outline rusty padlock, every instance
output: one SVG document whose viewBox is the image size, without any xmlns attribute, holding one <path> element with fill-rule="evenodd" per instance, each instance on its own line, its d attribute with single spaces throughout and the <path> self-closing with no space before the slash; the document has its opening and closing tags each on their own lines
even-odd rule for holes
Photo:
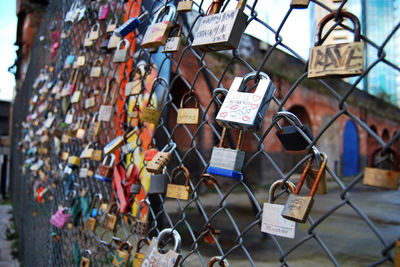
<svg viewBox="0 0 400 267">
<path fill-rule="evenodd" d="M 179 199 L 184 200 L 188 200 L 191 192 L 191 189 L 189 184 L 190 180 L 190 177 L 189 172 L 187 168 L 183 166 L 181 166 L 174 169 L 171 176 L 171 181 L 172 182 L 167 185 L 167 191 L 166 195 L 167 197 Z M 185 185 L 182 185 L 174 184 L 174 180 L 179 172 L 179 171 L 183 171 L 185 175 L 184 175 L 186 179 Z"/>
<path fill-rule="evenodd" d="M 131 249 L 132 251 L 132 246 L 127 242 L 121 242 L 121 243 L 118 250 L 116 251 L 116 255 L 114 256 L 112 264 L 117 267 L 124 267 L 128 266 L 129 261 L 130 257 Z"/>
<path fill-rule="evenodd" d="M 211 258 L 207 265 L 207 267 L 213 267 L 215 263 L 218 263 L 219 266 L 225 267 L 229 267 L 229 264 L 226 259 L 223 259 L 223 261 L 221 256 L 215 256 Z"/>
<path fill-rule="evenodd" d="M 114 232 L 117 224 L 119 214 L 119 210 L 120 210 L 119 206 L 116 202 L 112 202 L 109 206 L 103 222 L 103 225 L 105 229 L 111 232 Z"/>
<path fill-rule="evenodd" d="M 94 178 L 98 179 L 99 180 L 108 182 L 112 182 L 113 174 L 113 166 L 115 162 L 115 155 L 113 154 L 109 154 L 111 155 L 106 155 L 103 160 L 102 164 L 100 164 L 94 176 Z"/>
</svg>

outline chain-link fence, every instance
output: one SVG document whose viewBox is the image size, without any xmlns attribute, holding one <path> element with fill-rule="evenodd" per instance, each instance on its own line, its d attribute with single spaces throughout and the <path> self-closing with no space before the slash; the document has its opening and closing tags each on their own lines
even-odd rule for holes
<svg viewBox="0 0 400 267">
<path fill-rule="evenodd" d="M 177 20 L 182 26 L 185 42 L 176 53 L 155 54 L 140 46 L 149 23 L 160 8 L 176 1 L 109 1 L 107 19 L 98 21 L 100 1 L 64 1 L 50 1 L 33 48 L 25 81 L 19 90 L 14 103 L 12 155 L 12 188 L 14 215 L 20 238 L 20 261 L 27 266 L 67 266 L 79 263 L 82 256 L 90 258 L 93 267 L 111 265 L 121 243 L 127 241 L 132 245 L 131 262 L 139 239 L 144 237 L 149 240 L 165 228 L 175 229 L 183 240 L 178 252 L 182 255 L 181 266 L 206 266 L 212 256 L 220 256 L 219 261 L 227 260 L 231 266 L 342 265 L 377 265 L 393 263 L 395 242 L 400 235 L 394 200 L 399 192 L 367 187 L 362 184 L 364 167 L 351 177 L 340 176 L 329 164 L 326 169 L 329 191 L 324 195 L 316 195 L 314 207 L 306 224 L 298 223 L 294 240 L 261 232 L 263 203 L 267 202 L 268 188 L 275 180 L 298 182 L 305 163 L 314 158 L 319 159 L 318 142 L 343 118 L 352 120 L 362 135 L 367 135 L 382 149 L 381 156 L 393 146 L 398 151 L 399 132 L 385 141 L 369 127 L 361 113 L 353 113 L 360 92 L 356 87 L 377 64 L 384 64 L 399 72 L 400 68 L 385 57 L 385 44 L 398 33 L 400 22 L 382 43 L 376 44 L 363 35 L 361 39 L 369 49 L 375 49 L 378 58 L 348 85 L 338 79 L 307 80 L 307 62 L 286 44 L 280 33 L 295 10 L 289 7 L 278 28 L 274 30 L 257 11 L 266 7 L 263 1 L 248 1 L 244 11 L 249 15 L 246 25 L 257 23 L 266 31 L 275 35 L 274 43 L 262 49 L 258 59 L 239 50 L 205 53 L 191 47 L 199 20 L 209 10 L 203 1 L 194 2 L 192 12 L 177 14 Z M 266 72 L 274 83 L 283 78 L 287 80 L 287 90 L 277 90 L 272 99 L 260 130 L 244 132 L 242 150 L 246 152 L 242 172 L 242 179 L 218 178 L 214 180 L 206 175 L 213 147 L 219 144 L 223 129 L 215 119 L 227 91 L 214 89 L 227 87 L 235 76 L 241 77 L 253 71 L 257 80 L 260 72 Z M 285 104 L 305 87 L 315 87 L 329 97 L 335 106 L 334 114 L 313 130 L 314 137 L 308 135 L 305 129 L 296 125 L 297 136 L 307 141 L 304 152 L 291 152 L 281 149 L 277 156 L 269 150 L 272 140 L 278 140 L 275 136 L 275 114 L 288 110 Z M 171 182 L 182 184 L 186 182 L 181 172 L 172 180 L 173 171 L 182 166 L 189 170 L 190 200 L 175 200 L 162 194 L 148 194 L 153 176 L 147 170 L 154 147 L 159 151 L 172 142 L 176 144 L 164 173 Z M 106 47 L 115 41 L 110 26 L 120 25 L 130 17 L 136 17 L 146 10 L 148 14 L 137 29 L 125 37 L 130 44 L 127 62 L 115 63 L 115 51 Z M 95 178 L 104 157 L 94 160 L 94 156 L 81 157 L 84 147 L 100 151 L 115 138 L 130 133 L 123 145 L 117 150 L 112 182 Z M 114 232 L 105 229 L 103 223 L 107 215 L 105 206 L 98 207 L 99 213 L 88 209 L 99 192 L 103 203 L 133 201 L 132 210 L 117 215 L 118 221 Z M 181 101 L 189 107 L 193 98 L 181 99 L 186 92 L 195 93 L 200 111 L 198 124 L 177 124 L 176 118 Z M 117 190 L 125 190 L 123 182 L 116 180 L 116 171 L 135 173 L 135 165 L 142 185 L 140 193 L 122 199 Z M 73 214 L 72 221 L 61 230 L 49 223 L 51 216 L 57 212 L 59 205 L 69 207 Z M 99 122 L 99 134 L 87 135 L 107 99 L 112 106 L 111 119 Z M 161 114 L 158 123 L 154 124 L 138 119 L 146 108 L 159 109 Z M 353 28 L 343 24 L 342 9 L 347 1 L 342 1 L 327 33 L 337 26 L 353 32 Z M 241 137 L 237 129 L 226 132 L 226 146 L 235 147 Z M 284 204 L 289 187 L 282 185 L 276 194 L 277 202 Z M 137 230 L 138 221 L 148 219 L 148 232 L 143 237 Z M 378 214 L 362 211 L 371 207 L 364 199 L 379 201 Z M 127 83 L 139 83 L 140 93 L 127 93 Z M 86 221 L 97 214 L 97 228 L 89 230 Z M 67 163 L 72 156 L 81 156 L 79 168 Z M 279 62 L 289 57 L 297 72 Z M 381 118 L 399 125 L 395 113 Z M 221 12 L 229 9 L 235 1 L 224 1 Z M 68 89 L 72 83 L 80 94 L 69 95 Z M 76 12 L 72 12 L 73 22 L 65 22 L 76 2 Z M 311 2 L 332 13 L 330 8 L 318 1 Z M 390 155 L 378 159 L 377 164 L 393 159 Z M 99 75 L 91 74 L 95 66 L 101 66 Z M 295 120 L 289 116 L 285 125 L 295 125 Z M 75 134 L 81 129 L 86 131 L 82 139 Z M 138 206 L 151 202 L 149 207 L 139 211 Z M 73 67 L 83 55 L 86 61 Z M 18 141 L 22 141 L 22 152 L 18 150 Z M 287 51 L 291 56 L 284 55 L 278 48 Z M 279 72 L 292 72 L 282 76 Z M 54 45 L 59 40 L 59 49 Z M 230 160 L 222 157 L 220 161 Z"/>
</svg>

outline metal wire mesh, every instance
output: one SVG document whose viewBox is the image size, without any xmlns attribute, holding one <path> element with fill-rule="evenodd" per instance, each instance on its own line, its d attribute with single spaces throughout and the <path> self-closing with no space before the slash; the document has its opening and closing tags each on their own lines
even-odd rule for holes
<svg viewBox="0 0 400 267">
<path fill-rule="evenodd" d="M 99 39 L 90 47 L 83 46 L 86 35 L 98 21 L 94 1 L 81 1 L 87 9 L 86 17 L 75 23 L 65 23 L 64 19 L 74 0 L 50 1 L 34 47 L 26 77 L 14 102 L 13 135 L 12 185 L 14 214 L 20 235 L 20 261 L 27 266 L 72 266 L 79 259 L 74 248 L 79 247 L 82 256 L 85 249 L 91 249 L 93 267 L 110 265 L 121 241 L 129 241 L 135 249 L 139 236 L 133 232 L 134 225 L 121 214 L 115 234 L 105 231 L 100 222 L 94 233 L 85 228 L 85 218 L 81 217 L 77 226 L 58 230 L 49 224 L 50 216 L 56 212 L 60 204 L 66 205 L 66 193 L 63 184 L 63 170 L 65 162 L 58 157 L 64 150 L 77 155 L 88 141 L 97 142 L 101 148 L 117 136 L 127 133 L 129 124 L 138 127 L 131 143 L 135 151 L 126 164 L 139 166 L 143 184 L 149 176 L 144 155 L 149 143 L 142 140 L 148 135 L 159 150 L 172 141 L 179 145 L 172 153 L 166 173 L 171 181 L 171 171 L 178 166 L 186 166 L 189 170 L 192 195 L 189 201 L 174 200 L 161 195 L 147 196 L 152 203 L 148 215 L 150 226 L 147 237 L 155 236 L 166 227 L 176 229 L 182 237 L 181 266 L 206 266 L 211 256 L 220 256 L 234 266 L 263 266 L 267 263 L 282 266 L 306 264 L 335 265 L 348 265 L 347 260 L 341 257 L 344 240 L 338 240 L 323 231 L 324 226 L 331 227 L 333 233 L 343 231 L 335 227 L 338 210 L 343 210 L 367 226 L 369 249 L 354 255 L 360 265 L 377 265 L 393 261 L 393 248 L 399 229 L 394 227 L 392 235 L 383 234 L 378 219 L 371 220 L 359 205 L 359 197 L 352 191 L 362 186 L 363 169 L 353 177 L 342 177 L 329 167 L 325 170 L 329 178 L 330 198 L 324 201 L 324 196 L 315 197 L 319 212 L 313 212 L 305 225 L 298 225 L 296 239 L 290 240 L 261 233 L 262 202 L 266 202 L 267 191 L 264 186 L 277 179 L 296 180 L 303 165 L 312 155 L 312 151 L 296 154 L 294 164 L 288 167 L 286 163 L 276 161 L 267 148 L 275 126 L 270 118 L 277 112 L 286 110 L 285 105 L 307 79 L 307 72 L 299 73 L 282 96 L 275 95 L 260 132 L 248 132 L 245 138 L 246 157 L 243 169 L 243 181 L 219 179 L 220 186 L 213 184 L 211 189 L 204 186 L 205 178 L 201 176 L 207 170 L 212 147 L 220 142 L 222 129 L 214 120 L 220 104 L 219 95 L 211 95 L 214 88 L 222 88 L 239 74 L 233 71 L 239 65 L 243 70 L 270 73 L 273 81 L 274 53 L 280 48 L 290 52 L 304 67 L 308 63 L 286 44 L 280 33 L 294 11 L 290 8 L 276 30 L 257 14 L 261 1 L 249 1 L 244 11 L 250 15 L 247 24 L 256 22 L 275 35 L 274 43 L 267 47 L 262 60 L 256 61 L 244 56 L 239 50 L 221 53 L 202 53 L 193 49 L 191 45 L 196 22 L 208 9 L 201 0 L 192 13 L 177 16 L 188 42 L 178 53 L 166 53 L 165 57 L 153 56 L 147 50 L 134 45 L 141 42 L 147 24 L 160 7 L 172 1 L 154 1 L 143 3 L 139 1 L 115 2 L 106 23 L 101 22 Z M 17 143 L 30 134 L 23 131 L 22 123 L 30 112 L 27 104 L 38 91 L 52 81 L 63 80 L 66 84 L 72 75 L 72 67 L 64 71 L 66 58 L 71 55 L 86 55 L 86 64 L 79 69 L 77 88 L 82 91 L 81 99 L 71 106 L 75 111 L 74 122 L 81 118 L 92 118 L 104 101 L 106 88 L 112 78 L 117 78 L 112 88 L 117 90 L 111 122 L 102 122 L 99 135 L 85 140 L 76 139 L 64 144 L 51 142 L 43 144 L 49 148 L 49 154 L 24 155 L 17 151 Z M 336 113 L 319 128 L 309 147 L 315 146 L 331 127 L 344 117 L 352 119 L 363 133 L 371 136 L 385 151 L 400 139 L 400 131 L 388 141 L 383 140 L 347 105 L 360 82 L 377 64 L 385 64 L 400 72 L 399 66 L 385 58 L 385 45 L 399 31 L 399 22 L 383 43 L 377 44 L 362 35 L 362 39 L 370 49 L 375 49 L 378 56 L 353 83 L 339 90 L 329 81 L 320 79 L 317 83 L 327 95 L 336 100 Z M 127 63 L 113 63 L 113 54 L 100 49 L 102 40 L 111 36 L 104 32 L 108 22 L 115 18 L 120 23 L 126 20 L 127 14 L 136 15 L 147 9 L 149 13 L 140 27 L 127 37 L 132 49 Z M 44 171 L 47 177 L 46 186 L 56 182 L 49 195 L 54 197 L 40 204 L 33 200 L 33 183 L 39 176 L 22 167 L 29 158 L 48 158 L 50 168 Z M 200 122 L 195 126 L 176 124 L 175 118 L 184 90 L 200 94 Z M 75 190 L 87 189 L 90 203 L 95 193 L 101 193 L 105 202 L 110 202 L 114 192 L 111 184 L 91 178 L 79 179 L 79 169 L 75 169 Z M 155 126 L 129 119 L 127 113 L 132 111 L 132 100 L 138 101 L 141 109 L 150 101 L 154 106 L 160 105 L 161 115 L 159 123 Z M 125 97 L 125 84 L 131 80 L 140 60 L 145 61 L 147 76 L 141 78 L 146 90 L 138 98 Z M 70 33 L 61 43 L 54 60 L 49 59 L 51 41 L 49 29 L 52 25 L 56 31 Z M 47 109 L 56 114 L 56 122 L 64 121 L 65 112 L 63 100 L 45 97 L 49 104 Z M 32 86 L 45 65 L 54 65 L 54 71 L 36 87 Z M 91 68 L 98 58 L 102 59 L 102 74 L 100 78 L 90 78 Z M 202 239 L 210 233 L 209 223 L 222 231 L 219 237 L 212 235 L 213 244 L 205 244 Z M 365 197 L 395 196 L 393 192 L 382 191 L 376 196 L 370 191 Z M 226 136 L 231 146 L 236 143 L 237 132 L 233 131 Z M 85 108 L 85 99 L 95 96 L 95 107 Z M 81 160 L 95 171 L 100 162 Z M 219 69 L 212 57 L 220 57 L 225 64 Z M 339 20 L 331 28 L 338 26 L 354 31 Z M 28 126 L 37 131 L 43 124 L 33 125 L 34 118 Z M 319 1 L 311 1 L 329 11 L 333 11 Z M 165 84 L 162 79 L 170 69 L 171 75 Z M 61 238 L 57 243 L 51 235 L 52 231 Z M 153 86 L 155 91 L 151 102 L 148 97 Z M 195 69 L 194 76 L 186 74 L 188 69 Z M 286 197 L 283 188 L 279 198 L 284 201 Z M 129 215 L 133 218 L 137 216 L 135 208 Z M 226 1 L 221 10 L 226 9 L 230 1 Z M 347 1 L 343 1 L 339 8 L 339 13 Z M 37 136 L 31 135 L 29 142 L 33 142 Z M 351 239 L 356 233 L 349 233 L 347 238 Z M 163 104 L 160 98 L 166 92 Z"/>
</svg>

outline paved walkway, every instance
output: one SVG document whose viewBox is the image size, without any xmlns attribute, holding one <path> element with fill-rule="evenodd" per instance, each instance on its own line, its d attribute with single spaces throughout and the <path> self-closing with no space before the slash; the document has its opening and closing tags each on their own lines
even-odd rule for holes
<svg viewBox="0 0 400 267">
<path fill-rule="evenodd" d="M 10 256 L 11 248 L 11 242 L 7 241 L 6 238 L 6 230 L 10 225 L 11 214 L 7 212 L 12 208 L 8 205 L 0 205 L 0 267 L 11 267 L 15 266 L 15 267 L 19 266 L 18 262 L 12 259 L 11 254 Z"/>
</svg>

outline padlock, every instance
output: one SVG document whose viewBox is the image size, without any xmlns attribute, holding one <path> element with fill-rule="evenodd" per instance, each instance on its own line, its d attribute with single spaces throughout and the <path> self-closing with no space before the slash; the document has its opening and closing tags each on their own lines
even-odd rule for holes
<svg viewBox="0 0 400 267">
<path fill-rule="evenodd" d="M 88 132 L 88 136 L 92 137 L 97 136 L 100 130 L 101 124 L 101 123 L 98 119 L 99 113 L 97 112 L 93 114 L 93 117 L 90 123 L 89 124 Z"/>
<path fill-rule="evenodd" d="M 290 7 L 292 8 L 301 9 L 308 8 L 308 7 L 310 0 L 291 0 Z"/>
<path fill-rule="evenodd" d="M 201 17 L 199 20 L 199 26 L 193 40 L 192 47 L 197 48 L 205 52 L 210 51 L 230 50 L 235 49 L 238 47 L 241 37 L 247 25 L 248 16 L 243 12 L 246 5 L 246 0 L 239 1 L 235 10 L 224 11 L 224 12 Z"/>
<path fill-rule="evenodd" d="M 91 41 L 95 41 L 99 38 L 100 34 L 100 25 L 101 24 L 98 23 L 94 24 L 91 28 L 90 35 L 89 33 L 89 38 Z"/>
<path fill-rule="evenodd" d="M 80 262 L 80 267 L 90 267 L 91 265 L 91 258 L 92 252 L 88 249 L 86 249 L 81 257 Z"/>
<path fill-rule="evenodd" d="M 75 58 L 75 56 L 73 55 L 68 55 L 65 61 L 64 65 L 64 69 L 67 69 L 71 68 L 72 64 L 73 65 Z M 35 87 L 35 86 L 36 85 L 32 86 Z"/>
<path fill-rule="evenodd" d="M 79 170 L 79 174 L 78 176 L 83 179 L 88 177 L 89 164 L 85 162 L 85 164 L 84 162 Z"/>
<path fill-rule="evenodd" d="M 184 44 L 184 39 L 182 35 L 182 27 L 180 24 L 176 24 L 171 30 L 168 38 L 165 45 L 163 46 L 162 51 L 163 53 L 176 52 L 179 50 L 182 44 L 183 42 Z M 177 29 L 178 29 L 177 36 L 172 36 L 176 30 Z"/>
<path fill-rule="evenodd" d="M 178 251 L 180 250 L 181 241 L 181 237 L 177 231 L 170 228 L 165 228 L 167 229 L 162 230 L 157 237 L 153 237 L 149 247 L 147 249 L 141 267 L 152 266 L 160 266 L 177 267 L 179 263 L 182 256 Z M 164 238 L 168 238 L 168 237 L 172 236 L 174 240 L 174 245 L 173 250 L 169 250 L 168 252 L 164 253 L 160 253 L 159 243 L 161 243 Z"/>
<path fill-rule="evenodd" d="M 68 159 L 68 166 L 71 168 L 75 168 L 79 167 L 80 163 L 80 159 L 79 157 L 74 155 L 70 155 Z"/>
<path fill-rule="evenodd" d="M 114 232 L 115 230 L 118 219 L 119 214 L 119 210 L 120 210 L 119 206 L 116 202 L 112 202 L 109 206 L 103 222 L 103 225 L 105 229 L 111 232 Z"/>
<path fill-rule="evenodd" d="M 220 232 L 220 230 L 216 229 L 209 223 L 208 225 L 207 223 L 207 229 L 200 234 L 203 234 L 203 239 L 204 243 L 211 244 L 215 244 L 217 239 L 218 239 Z"/>
<path fill-rule="evenodd" d="M 68 84 L 66 84 L 62 90 L 61 94 L 63 97 L 68 96 L 70 96 L 74 94 L 76 88 L 77 80 L 79 76 L 79 71 L 78 69 L 74 69 L 71 74 Z"/>
<path fill-rule="evenodd" d="M 120 40 L 114 53 L 113 62 L 116 63 L 123 63 L 127 62 L 130 50 L 130 44 L 128 40 L 127 39 L 123 39 L 121 40 Z M 122 47 L 125 46 L 125 47 L 123 50 Z"/>
<path fill-rule="evenodd" d="M 103 104 L 100 106 L 99 113 L 98 117 L 99 121 L 103 121 L 108 122 L 111 120 L 113 113 L 113 109 L 114 103 L 116 100 L 117 90 L 116 85 L 113 85 L 114 82 L 115 84 L 117 79 L 113 78 L 108 82 Z M 112 90 L 112 97 L 110 101 L 111 102 L 107 102 L 107 99 L 111 90 Z M 112 87 L 114 87 L 113 91 Z"/>
<path fill-rule="evenodd" d="M 163 173 L 159 174 L 154 174 L 150 176 L 150 185 L 147 194 L 164 194 L 166 191 L 167 185 L 169 181 L 169 178 L 167 174 L 166 173 L 166 168 L 164 168 Z"/>
<path fill-rule="evenodd" d="M 111 33 L 115 31 L 117 27 L 118 18 L 116 13 L 114 16 L 114 19 L 112 19 L 107 23 L 106 32 L 107 33 Z"/>
<path fill-rule="evenodd" d="M 111 53 L 112 50 L 108 48 L 108 46 L 111 36 L 111 34 L 107 34 L 107 32 L 105 36 L 101 41 L 100 46 L 101 50 L 103 53 L 107 53 L 107 54 Z"/>
<path fill-rule="evenodd" d="M 103 62 L 101 59 L 96 59 L 93 65 L 90 73 L 90 77 L 95 78 L 99 78 L 101 74 L 102 68 L 101 66 Z"/>
<path fill-rule="evenodd" d="M 319 171 L 321 162 L 320 163 L 321 157 L 321 155 L 319 149 L 318 151 L 314 145 L 313 147 L 314 159 L 318 164 L 317 168 L 310 166 L 310 168 L 307 174 L 306 179 L 306 183 L 307 187 L 311 190 Z M 316 193 L 321 195 L 329 193 L 328 192 L 328 187 L 326 174 L 326 170 L 324 169 L 323 173 L 322 171 L 321 177 L 316 190 Z"/>
<path fill-rule="evenodd" d="M 104 154 L 108 155 L 112 153 L 119 148 L 124 144 L 126 140 L 133 136 L 136 132 L 136 129 L 138 128 L 134 128 L 127 133 L 116 137 L 110 142 L 106 145 L 103 147 Z"/>
<path fill-rule="evenodd" d="M 130 18 L 123 24 L 116 29 L 115 28 L 114 34 L 119 37 L 122 38 L 123 38 L 135 29 L 141 24 L 141 22 L 143 19 L 148 13 L 149 12 L 145 11 L 138 16 L 139 17 Z"/>
<path fill-rule="evenodd" d="M 84 55 L 84 54 L 81 53 L 77 58 L 76 61 L 76 63 L 75 63 L 77 67 L 83 67 L 85 65 L 86 59 Z"/>
<path fill-rule="evenodd" d="M 89 97 L 84 100 L 84 108 L 87 110 L 93 108 L 96 104 L 96 100 L 95 96 L 91 95 Z"/>
<path fill-rule="evenodd" d="M 166 145 L 161 151 L 157 152 L 157 153 L 151 161 L 147 164 L 146 168 L 148 172 L 152 173 L 157 174 L 161 173 L 163 169 L 167 166 L 169 159 L 170 161 L 171 154 L 176 147 L 176 143 L 171 142 Z"/>
<path fill-rule="evenodd" d="M 108 3 L 101 5 L 99 8 L 98 20 L 101 21 L 106 20 L 109 12 L 110 8 Z"/>
<path fill-rule="evenodd" d="M 149 226 L 149 222 L 147 218 L 149 212 L 150 202 L 146 199 L 142 199 L 139 204 L 139 208 L 137 217 L 135 221 L 134 228 L 134 233 L 138 235 L 144 236 L 147 235 L 148 230 Z M 143 218 L 142 216 L 142 209 L 147 206 L 147 211 Z"/>
<path fill-rule="evenodd" d="M 87 48 L 91 47 L 93 44 L 93 42 L 90 38 L 90 32 L 87 32 L 84 39 L 84 47 Z"/>
<path fill-rule="evenodd" d="M 281 215 L 284 205 L 276 204 L 272 204 L 275 199 L 275 192 L 278 187 L 282 187 L 283 180 L 276 180 L 271 186 L 269 190 L 268 198 L 268 202 L 264 203 L 263 210 L 261 225 L 261 231 L 265 233 L 294 239 L 295 235 L 296 223 L 292 221 L 285 219 Z M 292 195 L 295 191 L 295 185 L 290 181 L 286 181 L 285 185 Z"/>
<path fill-rule="evenodd" d="M 101 161 L 103 152 L 101 148 L 99 143 L 95 143 L 95 145 L 92 155 L 91 159 L 95 161 Z"/>
<path fill-rule="evenodd" d="M 376 168 L 374 162 L 376 157 L 382 150 L 382 148 L 377 148 L 371 155 L 369 158 L 367 167 L 365 167 L 363 180 L 363 184 L 378 187 L 395 190 L 397 190 L 399 185 L 399 179 L 400 175 L 399 168 L 399 154 L 393 149 L 389 148 L 385 154 L 386 155 L 392 155 L 393 159 L 393 170 L 387 170 Z"/>
<path fill-rule="evenodd" d="M 76 132 L 76 138 L 81 140 L 85 139 L 86 135 L 86 130 L 88 127 L 88 118 L 82 118 L 79 123 L 79 127 Z"/>
<path fill-rule="evenodd" d="M 190 178 L 189 172 L 186 167 L 182 166 L 175 168 L 171 176 L 171 181 L 167 186 L 167 190 L 166 195 L 167 197 L 179 199 L 184 200 L 188 200 L 191 192 L 191 189 L 189 184 Z M 182 185 L 174 184 L 174 179 L 177 175 L 179 171 L 184 171 L 184 172 L 186 179 L 185 185 Z"/>
<path fill-rule="evenodd" d="M 115 33 L 113 34 L 112 34 L 108 42 L 108 44 L 107 49 L 110 50 L 116 49 L 118 47 L 121 40 L 120 36 L 119 38 Z"/>
<path fill-rule="evenodd" d="M 179 13 L 188 12 L 192 11 L 193 1 L 189 0 L 182 0 L 178 2 L 177 11 Z"/>
<path fill-rule="evenodd" d="M 108 182 L 112 182 L 113 172 L 113 166 L 115 162 L 115 155 L 113 154 L 109 154 L 111 155 L 106 155 L 103 160 L 102 164 L 99 165 L 96 172 L 94 176 L 96 179 Z"/>
<path fill-rule="evenodd" d="M 312 207 L 314 203 L 314 196 L 319 182 L 326 165 L 327 161 L 327 156 L 325 153 L 321 152 L 323 160 L 313 186 L 308 196 L 299 196 L 299 193 L 306 178 L 306 175 L 311 165 L 312 159 L 309 159 L 299 181 L 297 185 L 294 193 L 289 195 L 288 199 L 282 211 L 281 215 L 285 218 L 289 220 L 302 223 L 306 222 L 311 211 Z"/>
<path fill-rule="evenodd" d="M 351 13 L 346 11 L 336 12 L 338 11 L 333 11 L 322 19 L 319 23 L 316 30 L 317 35 L 316 40 L 315 47 L 311 48 L 308 69 L 308 78 L 325 78 L 327 77 L 342 78 L 354 76 L 362 74 L 364 70 L 364 43 L 360 41 L 360 23 L 357 17 Z M 323 40 L 322 35 L 323 27 L 331 20 L 343 19 L 344 18 L 348 18 L 354 23 L 354 42 L 322 45 Z"/>
<path fill-rule="evenodd" d="M 227 261 L 225 257 L 222 261 L 222 257 L 220 256 L 215 256 L 211 258 L 207 265 L 207 267 L 213 267 L 215 263 L 218 263 L 219 266 L 225 267 L 229 267 L 229 263 Z"/>
<path fill-rule="evenodd" d="M 64 123 L 68 124 L 72 124 L 72 123 L 74 119 L 75 111 L 76 110 L 72 108 L 69 110 L 68 111 L 65 117 Z"/>
<path fill-rule="evenodd" d="M 176 9 L 174 5 L 170 4 L 165 4 L 167 5 L 163 5 L 155 15 L 151 23 L 148 27 L 143 38 L 141 45 L 144 48 L 157 48 L 166 44 L 168 37 L 170 31 L 173 27 L 176 15 Z M 161 21 L 166 14 L 167 20 Z"/>
<path fill-rule="evenodd" d="M 228 177 L 231 178 L 241 180 L 242 178 L 241 170 L 244 162 L 245 152 L 240 150 L 243 139 L 244 132 L 240 131 L 238 141 L 236 149 L 224 148 L 223 145 L 227 129 L 223 128 L 220 142 L 218 147 L 213 147 L 209 167 L 207 168 L 207 172 L 212 175 Z"/>
<path fill-rule="evenodd" d="M 91 231 L 94 232 L 96 228 L 97 222 L 97 218 L 100 211 L 100 208 L 102 200 L 102 195 L 100 194 L 96 194 L 93 199 L 91 205 L 89 212 L 89 216 L 86 222 L 86 228 Z"/>
<path fill-rule="evenodd" d="M 177 120 L 177 124 L 198 124 L 199 118 L 199 112 L 200 112 L 198 99 L 195 93 L 191 92 L 186 92 L 182 97 L 180 104 L 180 108 L 178 109 Z M 190 99 L 194 99 L 195 103 L 195 107 L 193 108 L 184 108 L 184 103 L 187 103 Z"/>
<path fill-rule="evenodd" d="M 79 102 L 81 98 L 82 92 L 81 90 L 75 90 L 73 94 L 72 95 L 70 100 L 71 104 L 75 104 Z"/>
<path fill-rule="evenodd" d="M 272 120 L 275 124 L 276 130 L 277 128 L 276 134 L 282 144 L 286 150 L 293 151 L 299 151 L 304 150 L 309 146 L 309 141 L 305 138 L 307 137 L 311 142 L 314 138 L 311 131 L 307 125 L 303 125 L 299 119 L 293 113 L 285 111 L 280 111 L 275 114 Z M 285 118 L 289 122 L 291 122 L 295 125 L 292 125 L 281 127 L 278 123 L 279 118 Z M 297 130 L 296 125 L 303 133 Z M 302 136 L 305 135 L 306 137 Z"/>
<path fill-rule="evenodd" d="M 56 227 L 60 229 L 62 229 L 66 223 L 70 220 L 72 216 L 68 208 L 64 208 L 60 207 L 59 208 L 55 214 L 54 213 L 50 219 L 50 223 Z"/>
<path fill-rule="evenodd" d="M 128 115 L 130 118 L 136 120 L 136 122 L 139 118 L 141 113 L 140 112 L 140 107 L 138 103 L 137 104 L 138 98 L 139 97 L 135 97 L 131 96 L 132 97 L 129 97 L 128 111 Z M 132 102 L 132 100 L 134 97 L 134 102 Z M 133 123 L 134 121 L 132 120 L 132 122 Z M 135 125 L 137 125 L 136 123 Z"/>
<path fill-rule="evenodd" d="M 247 89 L 246 84 L 251 80 L 257 78 L 256 76 L 257 72 L 252 72 L 242 77 L 235 77 L 220 109 L 216 118 L 217 121 L 226 125 L 233 129 L 250 130 L 257 131 L 261 126 L 268 107 L 269 103 L 272 98 L 275 88 L 272 82 L 267 74 L 260 72 L 258 77 L 260 77 L 258 84 L 254 92 L 250 93 L 245 91 Z"/>
<path fill-rule="evenodd" d="M 130 73 L 129 80 L 126 84 L 125 89 L 125 97 L 132 96 L 130 95 L 135 95 L 135 96 L 140 94 L 144 88 L 145 88 L 143 78 L 144 80 L 144 76 L 141 71 L 140 68 L 137 68 L 135 72 L 133 71 Z M 134 77 L 131 76 L 134 75 Z"/>
<path fill-rule="evenodd" d="M 127 242 L 121 242 L 121 243 L 118 250 L 117 250 L 112 262 L 113 266 L 120 267 L 124 267 L 128 266 L 129 261 L 130 257 L 131 249 L 132 249 L 131 245 Z"/>
<path fill-rule="evenodd" d="M 163 106 L 164 99 L 166 94 L 166 88 L 168 88 L 168 82 L 163 78 L 159 78 L 158 80 L 154 81 L 152 87 L 151 91 L 149 95 L 147 106 L 145 106 L 142 112 L 141 117 L 141 121 L 157 125 L 161 114 L 161 110 Z M 160 102 L 160 103 L 157 109 L 155 107 L 151 102 L 152 102 L 152 96 L 156 88 L 158 83 L 161 83 L 159 82 L 163 82 L 165 87 L 165 91 L 164 89 Z"/>
<path fill-rule="evenodd" d="M 148 246 L 150 245 L 150 241 L 149 240 L 145 238 L 140 238 L 142 239 L 139 239 L 136 246 L 136 250 L 134 254 L 133 263 L 133 267 L 140 267 L 142 263 L 145 256 L 145 254 L 140 252 L 142 242 L 146 242 Z"/>
</svg>

